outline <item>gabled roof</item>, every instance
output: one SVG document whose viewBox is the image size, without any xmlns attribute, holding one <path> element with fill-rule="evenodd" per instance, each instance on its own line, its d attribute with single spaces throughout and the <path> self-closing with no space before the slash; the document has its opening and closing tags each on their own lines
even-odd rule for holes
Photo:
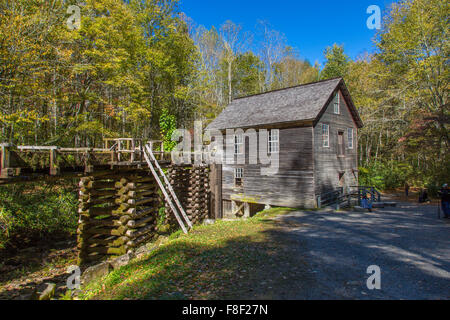
<svg viewBox="0 0 450 320">
<path fill-rule="evenodd" d="M 364 126 L 353 103 L 347 88 L 342 78 L 336 78 L 269 92 L 236 99 L 206 128 L 210 130 L 213 129 L 223 130 L 237 128 L 248 128 L 274 124 L 284 124 L 292 122 L 309 121 L 318 122 L 329 103 L 333 98 L 337 90 L 340 89 L 349 107 L 355 122 L 360 127 Z"/>
</svg>

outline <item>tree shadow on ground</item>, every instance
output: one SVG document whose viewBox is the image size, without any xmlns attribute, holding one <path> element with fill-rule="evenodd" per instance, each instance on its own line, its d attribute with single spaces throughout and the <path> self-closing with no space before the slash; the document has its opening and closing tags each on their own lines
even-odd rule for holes
<svg viewBox="0 0 450 320">
<path fill-rule="evenodd" d="M 398 208 L 388 208 L 369 213 L 341 212 L 304 212 L 278 218 L 281 224 L 302 223 L 308 227 L 290 231 L 297 239 L 307 241 L 308 253 L 304 257 L 317 272 L 316 280 L 319 289 L 311 297 L 316 299 L 450 299 L 448 284 L 450 277 L 450 262 L 449 258 L 450 239 L 447 225 L 438 220 L 434 215 L 435 207 L 419 207 L 408 204 L 399 204 Z M 382 270 L 382 290 L 369 292 L 366 285 L 367 276 L 366 269 L 371 265 L 379 265 Z"/>
<path fill-rule="evenodd" d="M 145 259 L 131 264 L 108 277 L 103 284 L 103 288 L 95 298 L 118 299 L 218 299 L 222 300 L 237 299 L 281 299 L 292 294 L 291 290 L 302 291 L 313 285 L 313 279 L 308 271 L 308 266 L 302 258 L 303 244 L 294 239 L 286 238 L 285 231 L 273 227 L 272 222 L 264 222 L 271 227 L 254 235 L 235 237 L 222 242 L 218 245 L 213 242 L 197 241 L 188 242 L 181 240 L 164 247 Z"/>
</svg>

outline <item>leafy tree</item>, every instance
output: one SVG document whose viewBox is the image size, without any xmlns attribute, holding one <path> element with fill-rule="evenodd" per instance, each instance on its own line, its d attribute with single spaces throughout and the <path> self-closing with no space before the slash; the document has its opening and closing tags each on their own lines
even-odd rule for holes
<svg viewBox="0 0 450 320">
<path fill-rule="evenodd" d="M 233 71 L 233 97 L 238 97 L 250 95 L 255 94 L 262 92 L 261 84 L 265 76 L 265 67 L 263 63 L 260 58 L 251 52 L 246 52 L 238 56 L 235 63 L 235 67 Z"/>
<path fill-rule="evenodd" d="M 333 46 L 326 49 L 324 53 L 326 60 L 325 66 L 320 75 L 322 79 L 328 79 L 338 77 L 346 77 L 348 73 L 348 68 L 350 59 L 344 52 L 344 47 L 334 44 Z"/>
<path fill-rule="evenodd" d="M 298 55 L 292 47 L 287 47 L 285 55 L 282 60 L 274 65 L 274 71 L 275 77 L 272 86 L 273 89 L 290 87 L 302 84 L 313 82 L 318 80 L 319 73 L 319 69 L 317 67 L 313 67 L 308 61 L 300 59 Z"/>
</svg>

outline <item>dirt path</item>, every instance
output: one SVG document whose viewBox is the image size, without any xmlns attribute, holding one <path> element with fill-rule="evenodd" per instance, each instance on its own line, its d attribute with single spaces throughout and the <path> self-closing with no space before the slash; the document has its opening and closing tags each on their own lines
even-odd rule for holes
<svg viewBox="0 0 450 320">
<path fill-rule="evenodd" d="M 66 272 L 68 267 L 77 263 L 77 255 L 76 242 L 73 240 L 27 248 L 20 250 L 12 256 L 4 258 L 0 265 L 0 300 L 25 300 L 30 299 L 31 295 L 34 290 L 41 291 L 46 288 L 46 283 L 53 283 L 57 285 L 56 298 L 66 292 L 66 281 L 68 276 Z"/>
</svg>

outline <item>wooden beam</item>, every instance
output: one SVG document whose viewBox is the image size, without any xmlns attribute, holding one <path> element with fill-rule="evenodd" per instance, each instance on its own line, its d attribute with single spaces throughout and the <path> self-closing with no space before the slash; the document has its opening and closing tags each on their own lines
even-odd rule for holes
<svg viewBox="0 0 450 320">
<path fill-rule="evenodd" d="M 223 219 L 222 200 L 222 164 L 214 164 L 210 166 L 210 179 L 211 201 L 211 206 L 210 210 L 211 214 L 210 218 L 219 219 Z"/>
<path fill-rule="evenodd" d="M 88 149 L 85 153 L 85 173 L 88 174 L 92 173 L 94 170 L 94 166 L 93 166 L 91 161 L 92 159 L 92 149 Z"/>
<path fill-rule="evenodd" d="M 246 218 L 250 218 L 250 204 L 246 202 L 244 204 L 244 217 Z"/>
<path fill-rule="evenodd" d="M 56 146 L 18 146 L 17 149 L 23 151 L 48 151 L 56 149 L 58 149 L 58 147 Z"/>
<path fill-rule="evenodd" d="M 13 170 L 11 167 L 11 153 L 10 149 L 11 145 L 7 143 L 3 143 L 0 145 L 1 147 L 1 155 L 0 174 L 0 178 L 6 179 L 9 178 L 13 176 Z"/>
<path fill-rule="evenodd" d="M 57 148 L 52 148 L 54 149 L 50 149 L 50 174 L 51 176 L 55 176 L 60 174 L 60 170 L 57 164 Z"/>
<path fill-rule="evenodd" d="M 241 212 L 245 205 L 245 203 L 242 203 L 239 207 L 235 201 L 232 201 L 232 216 L 236 215 Z"/>
</svg>

